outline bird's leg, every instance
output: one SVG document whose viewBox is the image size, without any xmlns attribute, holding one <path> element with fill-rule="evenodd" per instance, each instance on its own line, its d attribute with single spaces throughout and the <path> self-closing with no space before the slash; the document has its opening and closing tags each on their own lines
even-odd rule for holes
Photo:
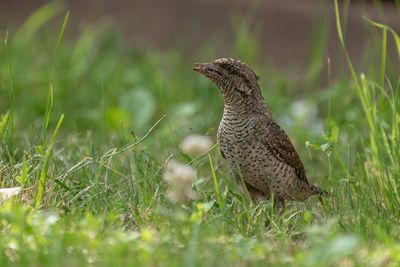
<svg viewBox="0 0 400 267">
<path fill-rule="evenodd" d="M 272 194 L 271 199 L 272 197 L 272 208 L 271 208 L 269 213 L 268 214 L 268 220 L 266 220 L 266 224 L 265 225 L 266 227 L 270 227 L 272 222 L 273 223 L 276 224 L 274 223 L 281 221 L 282 219 L 282 215 L 284 214 L 285 208 L 285 200 L 282 198 L 277 197 L 276 195 Z"/>
<path fill-rule="evenodd" d="M 269 199 L 269 196 L 257 189 L 251 185 L 244 181 L 243 177 L 241 176 L 239 172 L 235 171 L 233 172 L 234 176 L 237 181 L 241 186 L 240 186 L 242 193 L 248 196 L 254 203 L 258 203 L 260 199 Z"/>
<path fill-rule="evenodd" d="M 257 203 L 260 199 L 266 198 L 265 194 L 249 184 L 245 182 L 244 183 L 248 191 L 253 202 Z"/>
<path fill-rule="evenodd" d="M 285 200 L 282 198 L 278 197 L 275 195 L 274 195 L 272 200 L 273 204 L 273 208 L 275 213 L 278 214 L 283 214 L 285 210 Z"/>
</svg>

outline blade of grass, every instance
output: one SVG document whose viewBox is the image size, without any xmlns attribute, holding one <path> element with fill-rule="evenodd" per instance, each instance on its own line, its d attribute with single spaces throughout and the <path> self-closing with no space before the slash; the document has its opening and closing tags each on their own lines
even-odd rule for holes
<svg viewBox="0 0 400 267">
<path fill-rule="evenodd" d="M 338 4 L 337 0 L 335 0 L 334 4 L 335 6 L 335 10 L 336 24 L 339 40 L 344 51 L 345 56 L 352 76 L 354 81 L 357 92 L 361 91 L 360 90 L 360 88 L 359 81 L 354 68 L 347 50 L 345 44 L 342 29 L 340 16 Z"/>
<path fill-rule="evenodd" d="M 38 191 L 36 197 L 35 203 L 35 207 L 36 211 L 39 208 L 43 198 L 43 195 L 49 167 L 49 162 L 52 155 L 53 149 L 53 145 L 55 141 L 56 136 L 61 125 L 64 119 L 64 115 L 62 114 L 59 119 L 57 125 L 55 129 L 49 145 L 43 158 L 43 165 L 41 171 L 39 183 L 38 187 Z"/>
<path fill-rule="evenodd" d="M 53 86 L 54 85 L 50 84 L 48 94 L 46 106 L 45 116 L 45 120 L 43 125 L 42 132 L 43 140 L 47 139 L 46 138 L 46 134 L 50 119 L 53 107 Z"/>
<path fill-rule="evenodd" d="M 68 11 L 65 16 L 59 34 L 57 42 L 55 51 L 54 53 L 53 64 L 50 77 L 52 78 L 54 74 L 55 70 L 55 66 L 59 52 L 62 42 L 64 38 L 66 28 L 68 24 L 69 15 L 69 11 Z"/>
<path fill-rule="evenodd" d="M 9 122 L 10 112 L 8 111 L 3 115 L 1 116 L 0 125 L 0 139 L 2 138 L 6 130 L 7 126 Z"/>
<path fill-rule="evenodd" d="M 213 177 L 214 186 L 218 202 L 220 208 L 222 211 L 222 203 L 219 190 L 218 184 L 214 168 L 210 153 L 208 155 L 209 161 L 212 175 Z"/>
<path fill-rule="evenodd" d="M 37 31 L 40 27 L 44 25 L 59 12 L 61 11 L 62 7 L 59 2 L 54 1 L 44 5 L 38 9 L 31 15 L 26 20 L 15 35 L 15 38 L 18 39 L 20 38 L 26 40 L 32 37 Z"/>
<path fill-rule="evenodd" d="M 386 65 L 387 45 L 387 28 L 384 28 L 382 33 L 382 37 L 381 54 L 381 60 L 380 79 L 380 85 L 383 89 L 384 88 L 385 80 Z"/>
<path fill-rule="evenodd" d="M 383 33 L 385 38 L 386 39 L 387 31 L 389 31 L 391 32 L 396 45 L 397 51 L 400 60 L 400 38 L 396 32 L 393 29 L 386 25 L 381 23 L 376 22 L 367 17 L 364 17 L 364 19 L 368 21 L 371 24 L 378 28 L 382 29 L 385 32 Z M 382 40 L 383 44 L 382 43 L 382 47 L 385 47 L 385 52 L 386 52 L 386 44 L 387 40 Z M 386 57 L 386 53 L 385 53 L 385 57 Z M 384 44 L 385 46 L 383 46 Z M 383 54 L 383 51 L 382 52 Z"/>
<path fill-rule="evenodd" d="M 8 32 L 7 30 L 6 35 L 4 42 L 5 52 L 5 57 L 7 68 L 9 79 L 9 86 L 11 94 L 9 115 L 6 129 L 9 131 L 6 131 L 7 134 L 5 142 L 7 145 L 8 149 L 12 151 L 13 150 L 14 134 L 14 112 L 15 98 L 14 81 L 13 70 L 9 55 L 8 42 Z"/>
</svg>

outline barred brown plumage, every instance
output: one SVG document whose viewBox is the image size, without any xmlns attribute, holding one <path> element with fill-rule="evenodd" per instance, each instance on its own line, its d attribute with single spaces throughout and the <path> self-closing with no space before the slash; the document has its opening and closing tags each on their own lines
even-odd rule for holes
<svg viewBox="0 0 400 267">
<path fill-rule="evenodd" d="M 242 177 L 252 197 L 262 196 L 268 200 L 274 194 L 274 199 L 283 204 L 285 200 L 291 200 L 302 201 L 312 195 L 319 195 L 326 194 L 324 191 L 308 182 L 303 164 L 291 141 L 282 128 L 278 125 L 264 101 L 258 82 L 258 77 L 248 65 L 238 60 L 230 58 L 221 58 L 209 63 L 196 63 L 193 69 L 207 77 L 217 85 L 224 97 L 224 110 L 222 119 L 219 126 L 217 135 L 222 156 L 227 160 L 231 169 L 237 177 Z"/>
</svg>

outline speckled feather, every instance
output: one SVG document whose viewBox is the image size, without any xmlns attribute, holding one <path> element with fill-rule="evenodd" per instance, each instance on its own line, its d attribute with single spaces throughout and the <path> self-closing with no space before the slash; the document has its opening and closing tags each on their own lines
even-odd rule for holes
<svg viewBox="0 0 400 267">
<path fill-rule="evenodd" d="M 224 97 L 224 112 L 219 126 L 217 135 L 219 140 L 221 153 L 235 174 L 242 177 L 252 195 L 257 197 L 262 196 L 269 199 L 272 192 L 278 201 L 291 200 L 303 200 L 312 195 L 325 193 L 320 189 L 308 183 L 305 170 L 300 158 L 288 136 L 273 118 L 262 96 L 258 83 L 258 77 L 250 67 L 238 60 L 229 58 L 221 58 L 210 63 L 196 64 L 194 69 L 212 80 L 219 88 Z"/>
</svg>

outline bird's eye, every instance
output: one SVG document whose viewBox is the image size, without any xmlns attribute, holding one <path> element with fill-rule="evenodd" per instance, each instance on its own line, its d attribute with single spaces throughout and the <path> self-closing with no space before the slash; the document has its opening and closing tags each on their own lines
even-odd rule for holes
<svg viewBox="0 0 400 267">
<path fill-rule="evenodd" d="M 238 76 L 242 76 L 242 72 L 238 69 L 235 68 L 230 70 L 230 74 Z"/>
<path fill-rule="evenodd" d="M 212 73 L 216 74 L 220 76 L 222 76 L 222 72 L 221 72 L 218 70 L 214 68 L 207 68 L 207 71 L 210 73 Z"/>
</svg>

